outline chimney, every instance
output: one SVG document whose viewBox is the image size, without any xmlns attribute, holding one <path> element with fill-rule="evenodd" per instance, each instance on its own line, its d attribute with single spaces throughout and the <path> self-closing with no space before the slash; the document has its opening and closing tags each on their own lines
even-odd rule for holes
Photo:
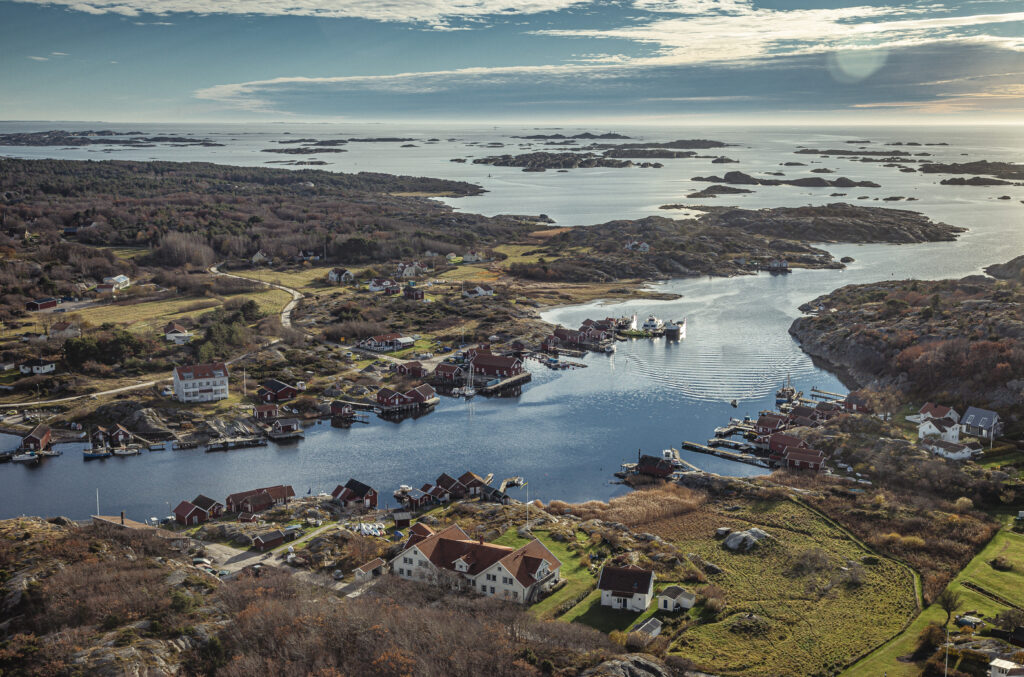
<svg viewBox="0 0 1024 677">
<path fill-rule="evenodd" d="M 120 523 L 123 527 L 125 523 L 125 516 L 124 511 L 120 511 Z"/>
</svg>

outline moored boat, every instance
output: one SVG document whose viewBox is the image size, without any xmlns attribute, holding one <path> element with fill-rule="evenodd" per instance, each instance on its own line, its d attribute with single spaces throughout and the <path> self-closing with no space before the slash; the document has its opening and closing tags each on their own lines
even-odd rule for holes
<svg viewBox="0 0 1024 677">
<path fill-rule="evenodd" d="M 62 455 L 62 451 L 52 448 L 50 449 L 39 450 L 37 453 L 38 456 L 43 457 L 54 457 Z"/>
<path fill-rule="evenodd" d="M 140 454 L 140 450 L 136 447 L 126 447 L 122 448 L 115 448 L 112 453 L 116 456 L 132 456 Z"/>
<path fill-rule="evenodd" d="M 670 340 L 679 340 L 682 333 L 682 325 L 670 320 L 664 324 L 665 337 Z"/>
<path fill-rule="evenodd" d="M 83 456 L 84 460 L 88 460 L 112 457 L 112 453 L 106 449 L 98 448 L 96 449 L 89 449 L 83 450 Z"/>
<path fill-rule="evenodd" d="M 39 462 L 39 457 L 37 453 L 32 451 L 17 454 L 12 457 L 12 462 L 35 463 Z"/>
<path fill-rule="evenodd" d="M 652 314 L 648 318 L 641 327 L 642 330 L 651 333 L 661 332 L 664 328 L 664 322 Z"/>
</svg>

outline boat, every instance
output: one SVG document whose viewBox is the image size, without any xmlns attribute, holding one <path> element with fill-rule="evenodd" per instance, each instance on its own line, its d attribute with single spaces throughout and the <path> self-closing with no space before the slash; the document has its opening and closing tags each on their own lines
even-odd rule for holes
<svg viewBox="0 0 1024 677">
<path fill-rule="evenodd" d="M 680 324 L 680 338 L 685 339 L 687 334 L 687 319 L 685 316 Z"/>
<path fill-rule="evenodd" d="M 101 448 L 89 450 L 83 450 L 83 456 L 84 460 L 90 460 L 110 457 L 112 454 L 109 450 Z"/>
<path fill-rule="evenodd" d="M 608 345 L 604 347 L 604 352 L 610 354 L 610 353 L 614 353 L 616 351 L 616 347 L 613 345 Z"/>
<path fill-rule="evenodd" d="M 161 451 L 166 449 L 166 442 L 160 442 L 154 443 L 149 445 L 149 451 Z"/>
<path fill-rule="evenodd" d="M 652 314 L 648 318 L 641 327 L 642 330 L 648 332 L 653 333 L 662 331 L 664 328 L 664 322 Z"/>
<path fill-rule="evenodd" d="M 131 456 L 140 454 L 140 450 L 136 447 L 125 447 L 123 448 L 117 448 L 112 451 L 115 456 Z"/>
<path fill-rule="evenodd" d="M 40 457 L 34 451 L 26 452 L 14 455 L 11 460 L 14 462 L 38 463 Z"/>
<path fill-rule="evenodd" d="M 679 340 L 682 333 L 682 325 L 670 320 L 664 324 L 665 337 L 670 340 Z"/>
<path fill-rule="evenodd" d="M 732 399 L 730 403 L 733 408 L 737 408 L 738 406 L 738 402 L 736 399 Z"/>
<path fill-rule="evenodd" d="M 790 379 L 787 375 L 787 379 L 785 384 L 776 391 L 776 404 L 780 404 L 790 402 L 796 397 L 796 392 L 790 381 Z"/>
<path fill-rule="evenodd" d="M 41 450 L 37 452 L 37 455 L 41 457 L 54 457 L 62 455 L 62 451 L 56 449 L 52 449 Z"/>
</svg>

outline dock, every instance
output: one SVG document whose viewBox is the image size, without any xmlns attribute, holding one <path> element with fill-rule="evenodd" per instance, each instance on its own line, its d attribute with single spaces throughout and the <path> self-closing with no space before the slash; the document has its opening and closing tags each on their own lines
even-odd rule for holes
<svg viewBox="0 0 1024 677">
<path fill-rule="evenodd" d="M 845 402 L 846 396 L 841 394 L 823 390 L 813 386 L 810 390 L 810 397 L 815 399 L 834 402 Z"/>
<path fill-rule="evenodd" d="M 753 447 L 745 442 L 741 442 L 736 440 L 719 437 L 709 438 L 707 446 L 715 448 L 722 447 L 727 447 L 739 451 L 752 451 Z"/>
<path fill-rule="evenodd" d="M 493 384 L 476 387 L 478 393 L 486 395 L 527 383 L 532 380 L 532 374 L 526 370 L 521 373 L 510 377 Z"/>
<path fill-rule="evenodd" d="M 267 445 L 267 439 L 260 437 L 242 437 L 238 438 L 218 438 L 207 443 L 206 448 L 206 452 L 225 451 L 232 449 L 248 448 Z"/>
<path fill-rule="evenodd" d="M 746 454 L 742 454 L 687 441 L 681 443 L 682 448 L 691 451 L 708 454 L 732 461 L 740 462 L 761 467 L 768 467 L 767 462 L 760 458 Z"/>
</svg>

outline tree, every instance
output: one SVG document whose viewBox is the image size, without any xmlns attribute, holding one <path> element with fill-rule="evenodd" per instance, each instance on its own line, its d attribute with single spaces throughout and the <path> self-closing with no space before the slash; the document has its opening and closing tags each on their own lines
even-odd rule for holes
<svg viewBox="0 0 1024 677">
<path fill-rule="evenodd" d="M 1019 627 L 1024 626 L 1024 611 L 1017 609 L 1007 609 L 996 615 L 993 622 L 999 627 L 1008 631 L 1012 631 Z"/>
<path fill-rule="evenodd" d="M 943 627 L 948 626 L 952 616 L 962 605 L 962 597 L 960 593 L 947 587 L 936 597 L 935 602 L 946 614 L 946 620 Z"/>
</svg>

